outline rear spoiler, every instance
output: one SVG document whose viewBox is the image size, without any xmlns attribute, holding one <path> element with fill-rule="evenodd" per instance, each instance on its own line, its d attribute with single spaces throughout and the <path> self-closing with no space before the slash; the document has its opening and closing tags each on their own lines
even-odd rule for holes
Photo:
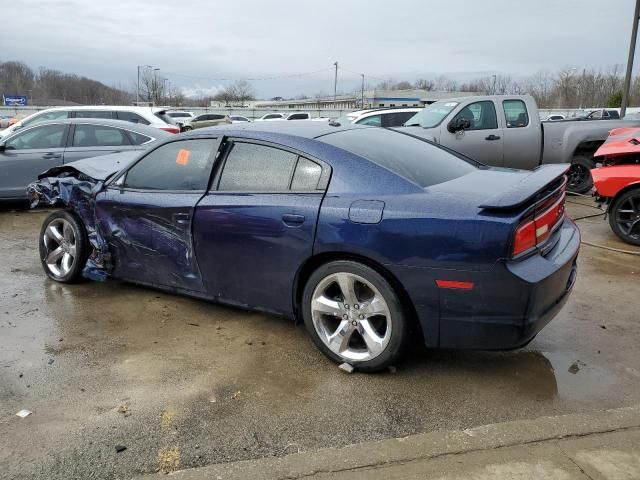
<svg viewBox="0 0 640 480">
<path fill-rule="evenodd" d="M 494 210 L 506 210 L 519 208 L 528 202 L 564 176 L 571 166 L 568 164 L 554 164 L 552 165 L 543 165 L 537 168 L 521 180 L 506 190 L 491 198 L 480 206 L 480 208 Z"/>
</svg>

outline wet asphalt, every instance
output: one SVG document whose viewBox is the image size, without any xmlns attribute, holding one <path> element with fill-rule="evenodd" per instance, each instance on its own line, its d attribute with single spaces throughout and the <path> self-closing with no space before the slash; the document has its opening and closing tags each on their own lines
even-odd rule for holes
<svg viewBox="0 0 640 480">
<path fill-rule="evenodd" d="M 74 479 L 101 478 L 128 478 L 137 474 L 309 450 L 442 429 L 457 429 L 504 421 L 625 406 L 640 403 L 640 258 L 583 245 L 579 261 L 580 274 L 571 298 L 557 318 L 525 349 L 501 353 L 430 351 L 415 346 L 394 371 L 375 375 L 345 374 L 316 350 L 302 328 L 284 319 L 252 313 L 117 282 L 60 285 L 47 279 L 40 268 L 36 238 L 47 211 L 14 211 L 6 207 L 0 215 L 0 478 Z M 635 249 L 617 240 L 602 217 L 579 220 L 584 240 L 616 248 Z M 570 203 L 568 212 L 575 217 L 597 212 L 594 208 Z M 23 420 L 14 414 L 23 408 L 34 412 Z M 588 205 L 590 199 L 571 199 Z"/>
</svg>

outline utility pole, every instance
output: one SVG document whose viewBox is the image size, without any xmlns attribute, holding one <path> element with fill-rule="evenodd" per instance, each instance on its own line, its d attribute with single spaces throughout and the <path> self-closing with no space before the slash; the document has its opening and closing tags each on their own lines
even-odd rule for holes
<svg viewBox="0 0 640 480">
<path fill-rule="evenodd" d="M 361 74 L 362 79 L 361 90 L 361 109 L 364 109 L 364 81 L 365 75 L 363 74 Z"/>
<path fill-rule="evenodd" d="M 337 82 L 338 66 L 338 61 L 334 62 L 335 69 L 334 84 L 334 108 L 336 108 L 337 87 Z"/>
<path fill-rule="evenodd" d="M 638 30 L 638 23 L 640 15 L 640 0 L 636 0 L 631 38 L 630 42 L 626 73 L 624 82 L 623 95 L 620 117 L 624 118 L 629 101 L 629 95 L 632 71 Z"/>
</svg>

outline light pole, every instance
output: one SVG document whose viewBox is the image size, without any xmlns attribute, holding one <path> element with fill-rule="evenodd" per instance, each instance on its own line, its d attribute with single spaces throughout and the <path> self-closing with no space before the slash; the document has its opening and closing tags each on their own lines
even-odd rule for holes
<svg viewBox="0 0 640 480">
<path fill-rule="evenodd" d="M 136 104 L 140 103 L 139 102 L 140 79 L 140 68 L 152 68 L 152 66 L 150 65 L 138 65 L 137 68 L 137 81 L 136 100 Z"/>
<path fill-rule="evenodd" d="M 638 23 L 640 15 L 640 0 L 636 0 L 630 44 L 625 78 L 624 83 L 620 117 L 624 118 L 629 101 L 629 93 L 634 59 L 638 28 Z"/>
<path fill-rule="evenodd" d="M 338 65 L 338 61 L 334 62 L 335 69 L 334 86 L 334 108 L 336 108 L 337 87 L 337 81 Z"/>
<path fill-rule="evenodd" d="M 361 108 L 364 109 L 364 81 L 365 75 L 363 74 L 361 74 L 362 79 L 361 90 Z"/>
</svg>

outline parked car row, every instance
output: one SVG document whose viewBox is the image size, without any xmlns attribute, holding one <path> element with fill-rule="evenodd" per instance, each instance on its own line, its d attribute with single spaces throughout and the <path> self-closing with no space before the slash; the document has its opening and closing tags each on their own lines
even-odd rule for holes
<svg viewBox="0 0 640 480">
<path fill-rule="evenodd" d="M 74 107 L 62 107 L 52 108 L 36 112 L 17 122 L 0 132 L 0 138 L 6 137 L 22 128 L 46 121 L 79 118 L 108 119 L 121 120 L 137 124 L 150 126 L 171 133 L 179 133 L 180 129 L 168 114 L 166 109 L 155 107 L 121 106 L 78 106 Z"/>
<path fill-rule="evenodd" d="M 29 123 L 10 135 L 0 140 L 0 199 L 27 199 L 26 186 L 35 180 L 40 173 L 53 167 L 89 157 L 94 157 L 119 152 L 144 150 L 152 146 L 158 141 L 172 135 L 162 129 L 128 121 L 94 118 L 61 118 L 61 119 Z"/>
</svg>

